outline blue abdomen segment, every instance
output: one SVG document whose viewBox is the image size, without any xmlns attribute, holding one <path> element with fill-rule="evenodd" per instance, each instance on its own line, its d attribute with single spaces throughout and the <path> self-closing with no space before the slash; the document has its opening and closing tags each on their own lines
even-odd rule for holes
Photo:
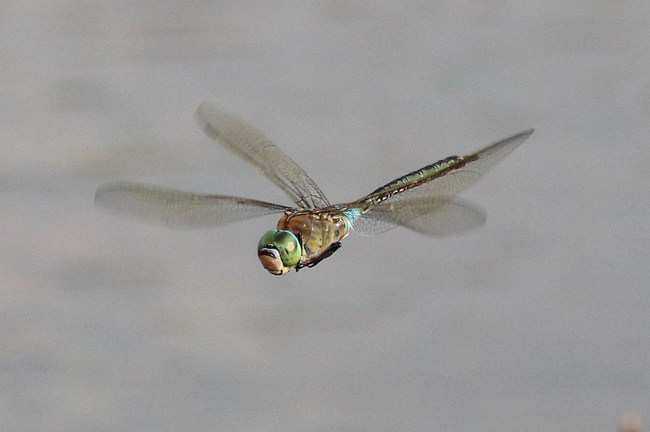
<svg viewBox="0 0 650 432">
<path fill-rule="evenodd" d="M 350 208 L 342 210 L 343 215 L 345 216 L 347 220 L 345 222 L 348 229 L 348 230 L 352 228 L 352 226 L 359 215 L 363 214 L 362 213 L 361 209 L 357 208 Z"/>
</svg>

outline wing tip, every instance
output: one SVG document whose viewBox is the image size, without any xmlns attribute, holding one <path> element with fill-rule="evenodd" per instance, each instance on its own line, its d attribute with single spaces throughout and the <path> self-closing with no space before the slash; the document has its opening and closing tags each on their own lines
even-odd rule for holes
<svg viewBox="0 0 650 432">
<path fill-rule="evenodd" d="M 112 206 L 111 195 L 117 192 L 121 192 L 129 189 L 129 183 L 127 182 L 117 181 L 119 182 L 112 182 L 103 184 L 97 188 L 94 198 L 94 204 L 99 206 L 110 207 Z"/>
<path fill-rule="evenodd" d="M 101 203 L 101 199 L 106 196 L 110 192 L 115 190 L 118 183 L 109 183 L 103 184 L 97 188 L 97 189 L 95 193 L 94 201 L 96 204 Z"/>
<path fill-rule="evenodd" d="M 530 128 L 528 129 L 521 132 L 520 131 L 520 135 L 523 135 L 527 137 L 531 136 L 534 132 L 535 130 L 534 128 Z"/>
<path fill-rule="evenodd" d="M 247 130 L 255 133 L 261 136 L 261 133 L 256 130 L 251 126 L 246 124 L 225 110 L 209 102 L 203 101 L 197 108 L 195 112 L 195 118 L 198 124 L 207 136 L 236 152 L 239 153 L 235 146 L 229 141 L 235 139 L 230 135 L 233 135 L 235 129 L 240 130 Z"/>
<path fill-rule="evenodd" d="M 534 128 L 530 128 L 515 134 L 503 140 L 504 141 L 508 141 L 521 140 L 521 142 L 525 141 L 527 139 L 532 135 L 535 130 Z"/>
<path fill-rule="evenodd" d="M 208 101 L 204 101 L 199 104 L 199 105 L 195 111 L 195 114 L 197 118 L 202 119 L 205 117 L 206 112 L 214 110 L 214 106 L 209 102 Z"/>
<path fill-rule="evenodd" d="M 204 100 L 197 108 L 195 112 L 195 117 L 200 127 L 207 133 L 212 129 L 209 118 L 210 115 L 214 116 L 215 111 L 216 113 L 215 107 L 210 103 Z"/>
<path fill-rule="evenodd" d="M 95 193 L 94 202 L 97 205 L 108 207 L 115 207 L 117 203 L 123 200 L 128 196 L 132 197 L 138 194 L 149 192 L 165 191 L 166 189 L 160 187 L 126 181 L 117 181 L 103 184 L 98 187 Z"/>
<path fill-rule="evenodd" d="M 533 127 L 528 129 L 520 132 L 505 138 L 487 147 L 489 148 L 493 146 L 496 147 L 510 147 L 513 149 L 517 147 L 527 140 L 533 133 L 535 129 Z"/>
</svg>

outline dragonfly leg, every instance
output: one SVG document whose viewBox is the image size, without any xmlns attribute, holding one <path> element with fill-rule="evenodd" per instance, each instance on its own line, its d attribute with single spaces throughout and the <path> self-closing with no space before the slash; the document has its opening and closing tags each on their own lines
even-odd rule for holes
<svg viewBox="0 0 650 432">
<path fill-rule="evenodd" d="M 333 243 L 325 250 L 318 256 L 314 258 L 305 264 L 298 264 L 296 267 L 296 271 L 302 268 L 306 267 L 311 268 L 315 266 L 322 261 L 332 255 L 342 246 L 340 242 Z"/>
</svg>

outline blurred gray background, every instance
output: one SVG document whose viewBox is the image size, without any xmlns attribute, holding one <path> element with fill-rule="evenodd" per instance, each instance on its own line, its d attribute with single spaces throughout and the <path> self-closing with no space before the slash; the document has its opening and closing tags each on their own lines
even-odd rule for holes
<svg viewBox="0 0 650 432">
<path fill-rule="evenodd" d="M 0 6 L 0 224 L 0 422 L 6 431 L 576 431 L 616 431 L 624 418 L 650 420 L 650 272 L 649 267 L 650 3 L 643 1 L 295 1 L 106 1 L 57 0 L 49 2 L 5 1 Z M 127 180 L 290 204 L 284 194 L 238 159 L 203 136 L 193 117 L 194 109 L 207 99 L 257 126 L 310 174 L 334 203 L 356 199 L 400 175 L 452 154 L 464 154 L 510 134 L 535 126 L 535 134 L 463 197 L 479 203 L 489 214 L 483 229 L 445 240 L 423 237 L 402 228 L 374 238 L 351 234 L 339 252 L 314 269 L 275 278 L 263 269 L 254 254 L 259 237 L 278 220 L 272 216 L 210 230 L 176 231 L 120 217 L 93 206 L 94 190 L 106 181 Z"/>
</svg>

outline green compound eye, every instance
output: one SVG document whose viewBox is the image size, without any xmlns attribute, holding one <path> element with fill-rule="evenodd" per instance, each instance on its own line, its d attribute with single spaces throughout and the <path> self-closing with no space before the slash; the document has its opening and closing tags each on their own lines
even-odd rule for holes
<svg viewBox="0 0 650 432">
<path fill-rule="evenodd" d="M 276 230 L 271 230 L 269 231 L 268 231 L 264 234 L 259 242 L 258 247 L 258 251 L 263 248 L 271 247 L 274 245 L 274 241 L 275 235 L 280 231 Z"/>
<path fill-rule="evenodd" d="M 290 268 L 298 264 L 302 255 L 302 250 L 297 237 L 289 231 L 270 230 L 263 235 L 258 245 L 258 256 L 266 269 L 273 274 L 280 275 L 288 272 Z"/>
<path fill-rule="evenodd" d="M 285 266 L 294 266 L 299 263 L 302 253 L 297 237 L 289 231 L 280 231 L 275 234 L 274 242 L 275 248 L 279 251 L 282 261 Z"/>
</svg>

